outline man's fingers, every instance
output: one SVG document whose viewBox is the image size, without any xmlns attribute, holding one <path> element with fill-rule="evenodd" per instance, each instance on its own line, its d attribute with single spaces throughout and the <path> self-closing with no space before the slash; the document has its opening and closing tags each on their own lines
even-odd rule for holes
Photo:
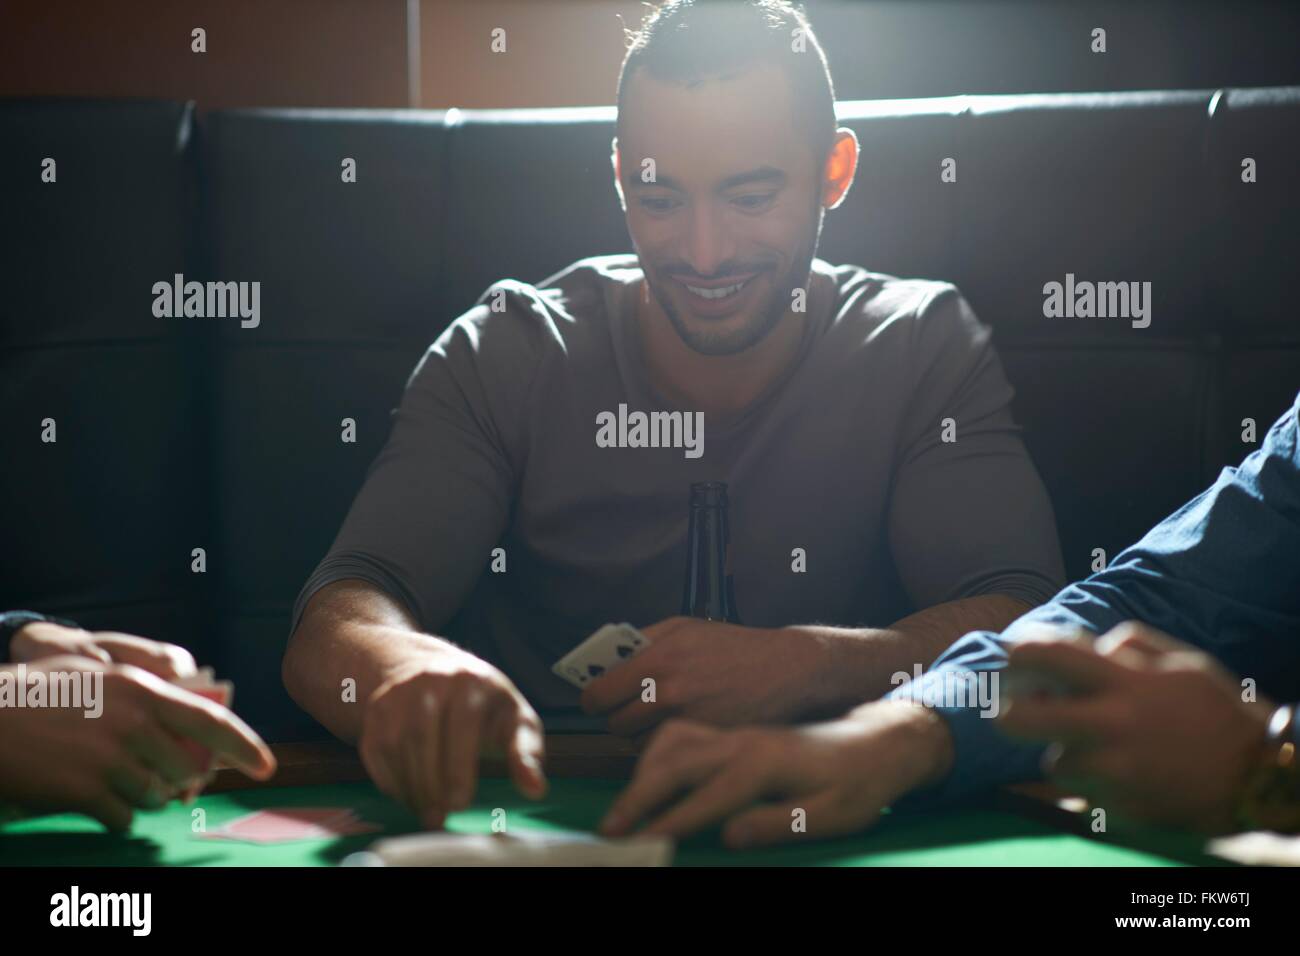
<svg viewBox="0 0 1300 956">
<path fill-rule="evenodd" d="M 821 793 L 777 804 L 754 807 L 737 814 L 727 821 L 722 830 L 722 840 L 728 847 L 739 849 L 793 842 L 796 838 L 808 840 L 825 838 L 851 832 L 859 828 L 858 821 L 849 817 L 843 809 L 837 807 L 830 793 Z M 796 828 L 801 820 L 804 828 Z"/>
<path fill-rule="evenodd" d="M 186 650 L 178 646 L 113 632 L 105 632 L 92 634 L 95 645 L 107 653 L 114 662 L 138 667 L 166 680 L 173 680 L 193 676 L 196 672 L 196 666 L 193 656 Z"/>
<path fill-rule="evenodd" d="M 176 788 L 186 787 L 202 776 L 204 769 L 196 763 L 193 756 L 173 737 L 157 728 L 151 729 L 132 738 L 129 743 L 130 750 L 150 771 L 155 772 L 167 783 Z"/>
<path fill-rule="evenodd" d="M 164 684 L 150 695 L 155 715 L 165 726 L 181 736 L 198 742 L 252 778 L 265 781 L 275 773 L 276 762 L 268 747 L 254 731 L 231 711 L 202 697 Z"/>
<path fill-rule="evenodd" d="M 1070 746 L 1058 749 L 1050 768 L 1045 768 L 1057 782 L 1068 780 L 1089 782 L 1091 791 L 1109 791 L 1115 788 L 1133 792 L 1139 782 L 1124 748 L 1112 745 L 1095 747 Z"/>
<path fill-rule="evenodd" d="M 515 713 L 511 715 L 507 723 L 509 738 L 505 746 L 508 772 L 513 783 L 520 792 L 531 799 L 539 799 L 546 793 L 547 784 L 544 772 L 545 749 L 544 738 L 539 725 L 529 716 Z"/>
<path fill-rule="evenodd" d="M 1019 671 L 1040 672 L 1059 678 L 1080 691 L 1095 691 L 1113 685 L 1123 674 L 1119 664 L 1096 653 L 1092 648 L 1068 641 L 1026 641 L 1014 645 L 1008 654 L 1008 674 Z"/>
<path fill-rule="evenodd" d="M 85 655 L 96 650 L 88 645 L 80 645 L 76 652 L 62 653 L 38 658 L 27 663 L 28 673 L 38 670 L 45 673 L 64 672 L 107 672 L 112 666 L 112 661 L 101 660 L 97 657 L 89 657 Z"/>
<path fill-rule="evenodd" d="M 1131 662 L 1146 662 L 1170 654 L 1190 650 L 1188 646 L 1159 631 L 1136 622 L 1124 622 L 1100 637 L 1096 643 L 1096 652 L 1102 655 L 1122 661 L 1126 658 Z"/>
<path fill-rule="evenodd" d="M 647 658 L 656 650 L 653 646 L 637 657 L 623 662 L 595 680 L 584 688 L 579 701 L 586 714 L 600 714 L 607 713 L 631 701 L 639 700 L 641 692 L 641 680 L 648 675 Z"/>
<path fill-rule="evenodd" d="M 466 686 L 453 693 L 446 710 L 442 740 L 442 781 L 445 806 L 450 810 L 461 810 L 469 805 L 476 788 L 483 724 L 488 715 L 488 704 L 485 691 L 480 686 Z"/>
<path fill-rule="evenodd" d="M 423 758 L 424 744 L 422 733 L 411 732 L 395 740 L 379 741 L 363 754 L 363 761 L 380 789 L 415 814 L 424 826 L 434 829 L 441 827 L 440 821 L 429 822 L 422 786 L 423 779 L 419 765 Z"/>
<path fill-rule="evenodd" d="M 1080 776 L 1095 776 L 1100 766 L 1099 756 L 1101 752 L 1097 748 L 1074 746 L 1069 748 L 1059 747 L 1054 749 L 1050 765 L 1043 768 L 1055 775 L 1075 777 Z"/>
<path fill-rule="evenodd" d="M 114 663 L 112 656 L 102 648 L 91 642 L 87 641 L 76 645 L 75 654 L 91 659 L 100 664 L 107 665 Z"/>
<path fill-rule="evenodd" d="M 614 801 L 601 824 L 600 831 L 612 837 L 628 832 L 640 821 L 688 788 L 693 787 L 716 772 L 727 758 L 727 751 L 706 743 L 692 744 L 683 740 L 674 750 L 648 749 L 639 760 L 630 784 Z"/>
<path fill-rule="evenodd" d="M 1052 783 L 1067 794 L 1083 797 L 1093 806 L 1100 806 L 1110 809 L 1118 809 L 1119 803 L 1124 797 L 1123 788 L 1118 788 L 1108 779 L 1081 770 L 1068 772 L 1054 769 L 1048 775 Z"/>
<path fill-rule="evenodd" d="M 133 818 L 133 811 L 130 805 L 109 790 L 105 789 L 88 800 L 80 809 L 87 815 L 97 820 L 112 832 L 124 832 L 129 829 Z"/>
<path fill-rule="evenodd" d="M 1086 743 L 1108 738 L 1114 731 L 1114 722 L 1108 702 L 1101 698 L 1049 698 L 1017 699 L 1004 706 L 997 719 L 1002 730 L 1011 735 L 1031 740 L 1047 741 L 1060 740 Z"/>
<path fill-rule="evenodd" d="M 158 809 L 167 803 L 174 789 L 166 784 L 160 777 L 143 766 L 133 762 L 123 762 L 113 767 L 108 773 L 108 783 L 113 793 L 129 806 L 147 809 Z"/>
<path fill-rule="evenodd" d="M 444 825 L 447 808 L 442 754 L 443 728 L 446 718 L 446 701 L 431 689 L 427 688 L 419 691 L 414 701 L 418 711 L 410 721 L 403 724 L 404 731 L 389 746 L 399 752 L 391 761 L 401 766 L 406 785 L 405 802 L 420 818 L 423 825 L 429 829 L 439 829 Z"/>
<path fill-rule="evenodd" d="M 732 760 L 673 807 L 649 822 L 643 829 L 644 834 L 678 837 L 694 833 L 721 822 L 732 813 L 753 803 L 760 795 L 764 779 L 761 774 Z"/>
<path fill-rule="evenodd" d="M 607 725 L 609 732 L 621 736 L 631 737 L 649 730 L 675 715 L 675 711 L 658 702 L 643 702 L 639 696 L 618 709 L 608 718 Z"/>
<path fill-rule="evenodd" d="M 700 624 L 699 620 L 685 616 L 679 615 L 657 621 L 641 629 L 643 634 L 652 641 L 660 642 L 670 634 L 685 627 Z"/>
<path fill-rule="evenodd" d="M 358 749 L 363 765 L 371 779 L 380 791 L 402 803 L 406 803 L 402 783 L 396 770 L 391 763 L 392 757 L 373 737 L 367 735 L 362 738 Z"/>
</svg>

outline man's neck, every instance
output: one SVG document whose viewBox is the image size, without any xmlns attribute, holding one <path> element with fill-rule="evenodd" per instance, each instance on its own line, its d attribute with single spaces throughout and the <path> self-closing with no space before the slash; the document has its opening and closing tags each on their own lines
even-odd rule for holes
<svg viewBox="0 0 1300 956">
<path fill-rule="evenodd" d="M 675 405 L 710 416 L 729 418 L 739 414 L 761 396 L 768 386 L 782 375 L 796 358 L 808 318 L 807 313 L 786 312 L 775 328 L 758 344 L 738 354 L 717 356 L 703 355 L 690 348 L 678 335 L 642 277 L 636 287 L 636 324 L 650 381 L 659 392 Z"/>
</svg>

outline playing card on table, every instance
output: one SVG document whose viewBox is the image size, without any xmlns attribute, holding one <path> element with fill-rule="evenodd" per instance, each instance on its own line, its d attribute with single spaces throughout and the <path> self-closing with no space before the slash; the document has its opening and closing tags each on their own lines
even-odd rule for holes
<svg viewBox="0 0 1300 956">
<path fill-rule="evenodd" d="M 632 625 L 624 622 L 605 624 L 553 665 L 552 672 L 576 687 L 582 688 L 614 667 L 641 652 L 650 645 L 648 638 Z"/>
<path fill-rule="evenodd" d="M 609 840 L 582 833 L 525 833 L 514 834 L 477 834 L 425 833 L 380 840 L 365 854 L 367 863 L 390 866 L 550 866 L 597 867 L 667 866 L 672 859 L 673 845 L 667 838 L 641 836 Z"/>
<path fill-rule="evenodd" d="M 355 835 L 376 832 L 383 828 L 360 820 L 350 808 L 283 808 L 257 811 L 228 822 L 216 829 L 199 834 L 200 838 L 232 840 L 262 844 L 267 844 Z"/>
</svg>

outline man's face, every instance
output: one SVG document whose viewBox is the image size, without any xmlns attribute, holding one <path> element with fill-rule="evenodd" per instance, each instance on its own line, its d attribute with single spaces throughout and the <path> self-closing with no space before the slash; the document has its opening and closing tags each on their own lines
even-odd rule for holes
<svg viewBox="0 0 1300 956">
<path fill-rule="evenodd" d="M 618 147 L 629 231 L 650 290 L 683 341 L 697 352 L 716 356 L 738 353 L 761 341 L 790 309 L 793 289 L 805 287 L 818 241 L 822 217 L 822 156 L 814 161 L 805 138 L 793 131 L 789 81 L 780 69 L 760 67 L 728 79 L 708 79 L 694 87 L 660 82 L 643 71 L 635 74 L 626 93 Z M 654 159 L 655 182 L 644 182 L 645 159 Z"/>
</svg>

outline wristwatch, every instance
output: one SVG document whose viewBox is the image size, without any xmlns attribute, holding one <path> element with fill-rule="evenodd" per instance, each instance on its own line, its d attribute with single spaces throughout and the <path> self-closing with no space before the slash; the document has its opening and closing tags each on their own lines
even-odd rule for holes
<svg viewBox="0 0 1300 956">
<path fill-rule="evenodd" d="M 0 664 L 11 660 L 10 646 L 12 639 L 18 630 L 30 623 L 43 622 L 49 622 L 72 628 L 79 628 L 77 624 L 69 620 L 48 616 L 33 611 L 20 610 L 0 613 Z"/>
<path fill-rule="evenodd" d="M 1245 830 L 1269 830 L 1286 833 L 1300 832 L 1300 755 L 1297 751 L 1296 705 L 1284 705 L 1277 708 L 1270 718 L 1263 746 L 1247 779 L 1238 808 L 1238 824 Z"/>
</svg>

